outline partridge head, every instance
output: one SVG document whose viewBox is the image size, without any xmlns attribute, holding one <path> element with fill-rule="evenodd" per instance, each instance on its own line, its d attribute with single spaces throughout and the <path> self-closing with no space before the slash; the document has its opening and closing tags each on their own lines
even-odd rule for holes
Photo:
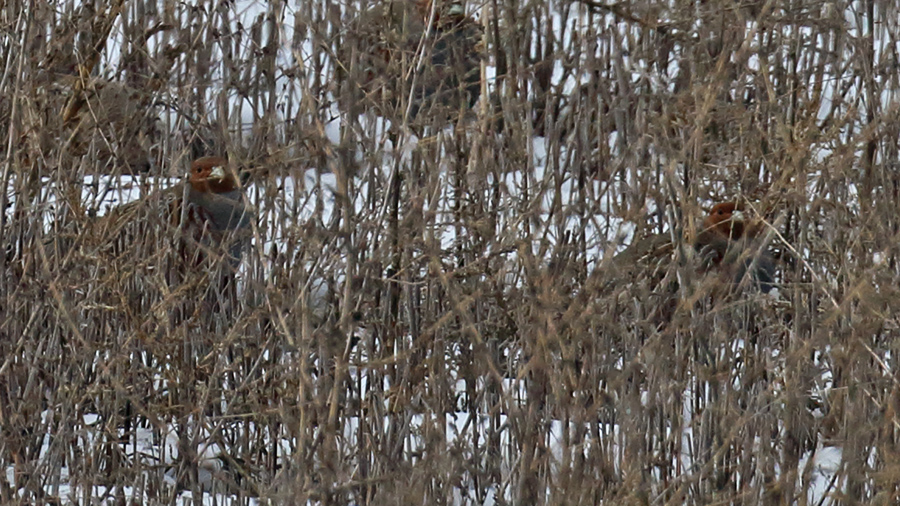
<svg viewBox="0 0 900 506">
<path fill-rule="evenodd" d="M 705 219 L 703 223 L 703 232 L 709 231 L 723 238 L 736 240 L 741 238 L 744 233 L 744 219 L 743 214 L 735 202 L 725 202 L 714 205 Z"/>
</svg>

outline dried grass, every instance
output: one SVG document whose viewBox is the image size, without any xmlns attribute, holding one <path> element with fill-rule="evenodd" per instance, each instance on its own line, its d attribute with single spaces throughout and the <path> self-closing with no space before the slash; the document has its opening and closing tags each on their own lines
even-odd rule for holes
<svg viewBox="0 0 900 506">
<path fill-rule="evenodd" d="M 484 61 L 498 70 L 473 111 L 461 115 L 406 113 L 413 80 L 396 82 L 390 93 L 370 94 L 348 44 L 361 3 L 272 2 L 239 29 L 232 3 L 127 2 L 81 4 L 9 2 L 0 14 L 3 72 L 0 76 L 0 210 L 0 470 L 0 503 L 88 502 L 104 488 L 107 502 L 174 503 L 178 490 L 227 492 L 238 505 L 255 496 L 291 504 L 480 504 L 490 494 L 503 504 L 806 504 L 816 469 L 803 455 L 824 445 L 843 449 L 823 504 L 892 504 L 897 502 L 898 322 L 898 114 L 893 99 L 898 83 L 891 42 L 899 36 L 895 3 L 600 3 L 548 1 L 473 4 L 485 30 Z M 178 266 L 176 232 L 151 198 L 125 228 L 104 226 L 113 193 L 98 184 L 85 190 L 85 176 L 146 171 L 153 177 L 180 176 L 194 156 L 222 152 L 249 169 L 248 197 L 261 211 L 254 248 L 245 254 L 239 302 L 232 305 L 210 293 L 212 271 L 186 273 Z M 721 278 L 700 275 L 689 240 L 710 201 L 747 197 L 770 224 L 769 247 L 779 257 L 777 298 L 722 285 Z M 160 443 L 174 429 L 179 457 L 141 455 L 133 449 L 147 433 Z M 362 108 L 366 120 L 345 114 L 338 144 L 328 139 L 327 126 L 338 112 Z M 563 90 L 548 77 L 554 65 L 579 85 Z M 415 74 L 418 52 L 395 59 L 399 71 Z M 637 230 L 624 254 L 618 223 Z M 409 145 L 410 129 L 423 137 L 407 156 L 390 156 Z M 208 443 L 219 445 L 214 467 L 202 452 Z M 392 121 L 391 129 L 377 129 L 376 111 Z M 534 135 L 544 135 L 546 152 L 535 152 Z M 292 198 L 285 190 L 286 177 L 298 184 Z"/>
</svg>

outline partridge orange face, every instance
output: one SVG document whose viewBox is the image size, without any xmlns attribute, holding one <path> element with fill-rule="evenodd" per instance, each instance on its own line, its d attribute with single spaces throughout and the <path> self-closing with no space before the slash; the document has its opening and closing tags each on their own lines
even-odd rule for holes
<svg viewBox="0 0 900 506">
<path fill-rule="evenodd" d="M 703 231 L 713 231 L 725 238 L 734 239 L 738 239 L 742 237 L 744 232 L 744 222 L 743 215 L 734 202 L 726 202 L 717 204 L 711 209 L 709 214 L 704 221 L 703 226 Z"/>
<path fill-rule="evenodd" d="M 217 156 L 210 156 L 196 159 L 192 165 L 190 179 L 190 183 L 195 191 L 203 193 L 211 193 L 220 194 L 234 191 L 238 187 L 232 174 L 228 169 L 228 163 L 225 158 Z"/>
</svg>

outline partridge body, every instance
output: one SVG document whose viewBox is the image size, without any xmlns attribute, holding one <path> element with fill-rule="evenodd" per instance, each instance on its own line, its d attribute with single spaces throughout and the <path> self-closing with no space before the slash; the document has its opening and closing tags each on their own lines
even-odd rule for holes
<svg viewBox="0 0 900 506">
<path fill-rule="evenodd" d="M 462 5 L 457 1 L 437 3 L 432 10 L 432 2 L 428 0 L 394 0 L 380 3 L 362 13 L 355 21 L 347 47 L 355 47 L 357 51 L 349 51 L 340 57 L 341 76 L 349 81 L 352 90 L 363 92 L 362 103 L 370 102 L 381 114 L 391 118 L 405 116 L 407 99 L 412 99 L 409 109 L 411 120 L 420 116 L 419 123 L 452 119 L 462 110 L 472 107 L 480 95 L 480 67 L 483 36 L 481 26 L 466 16 Z M 354 106 L 361 102 L 358 98 L 353 101 Z"/>
<path fill-rule="evenodd" d="M 143 244 L 154 241 L 153 237 L 158 236 L 160 241 L 173 241 L 181 261 L 187 270 L 195 269 L 209 260 L 226 259 L 233 271 L 240 263 L 244 247 L 249 243 L 251 223 L 254 213 L 244 205 L 243 196 L 232 173 L 228 169 L 228 161 L 222 157 L 203 157 L 193 162 L 188 185 L 180 184 L 113 209 L 94 225 L 94 231 L 120 255 L 152 256 L 156 251 L 139 251 Z"/>
<path fill-rule="evenodd" d="M 192 245 L 211 250 L 213 254 L 227 252 L 231 266 L 236 267 L 240 262 L 243 249 L 249 239 L 249 230 L 252 214 L 244 205 L 242 194 L 233 175 L 228 169 L 228 161 L 221 157 L 203 157 L 193 162 L 189 184 L 186 194 L 184 221 L 185 236 L 192 241 Z M 179 221 L 183 214 L 179 213 L 174 218 Z M 176 201 L 176 212 L 180 202 Z"/>
<path fill-rule="evenodd" d="M 775 260 L 764 250 L 756 239 L 756 228 L 745 222 L 743 214 L 735 202 L 726 202 L 714 205 L 703 223 L 702 229 L 694 243 L 694 248 L 701 256 L 707 267 L 716 267 L 726 274 L 731 276 L 735 284 L 740 284 L 749 272 L 751 283 L 763 293 L 768 293 L 774 286 Z"/>
</svg>

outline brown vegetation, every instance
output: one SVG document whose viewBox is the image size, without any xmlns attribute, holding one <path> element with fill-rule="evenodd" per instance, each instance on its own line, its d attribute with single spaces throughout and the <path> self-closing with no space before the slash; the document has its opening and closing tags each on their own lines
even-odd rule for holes
<svg viewBox="0 0 900 506">
<path fill-rule="evenodd" d="M 260 2 L 248 11 L 232 2 L 109 2 L 7 2 L 1 12 L 3 69 L 0 78 L 0 461 L 0 504 L 117 502 L 172 505 L 187 490 L 198 505 L 204 490 L 232 494 L 220 501 L 247 505 L 251 496 L 289 504 L 481 504 L 489 494 L 503 504 L 807 504 L 817 467 L 802 458 L 827 446 L 842 450 L 831 481 L 820 481 L 820 504 L 897 504 L 898 330 L 900 326 L 900 187 L 896 63 L 898 5 L 887 3 L 493 1 L 477 4 L 394 2 Z M 200 239 L 210 256 L 188 273 L 163 181 L 184 177 L 191 159 L 225 153 L 250 179 L 235 181 L 259 215 L 240 228 L 253 238 L 235 274 L 224 253 L 231 243 Z M 745 217 L 759 218 L 753 233 L 729 233 L 710 249 L 696 243 L 710 204 L 742 201 Z M 771 255 L 775 290 L 761 294 L 740 276 L 711 274 L 707 268 L 737 253 L 741 269 Z M 233 275 L 231 300 L 218 297 L 216 273 Z M 124 210 L 118 196 L 129 184 L 144 197 Z"/>
</svg>

